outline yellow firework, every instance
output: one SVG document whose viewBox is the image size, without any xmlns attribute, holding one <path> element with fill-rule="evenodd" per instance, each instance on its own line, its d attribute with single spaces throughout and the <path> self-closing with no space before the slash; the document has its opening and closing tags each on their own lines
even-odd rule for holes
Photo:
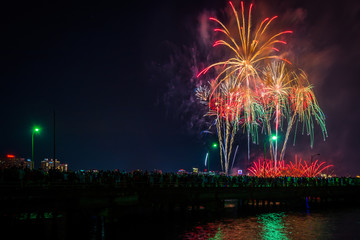
<svg viewBox="0 0 360 240">
<path fill-rule="evenodd" d="M 239 85 L 245 80 L 247 87 L 251 86 L 249 82 L 251 77 L 258 77 L 258 72 L 257 67 L 260 62 L 266 59 L 280 59 L 289 62 L 289 61 L 275 54 L 279 51 L 275 46 L 277 43 L 284 44 L 287 43 L 279 39 L 281 35 L 293 32 L 291 31 L 284 31 L 269 36 L 268 32 L 269 26 L 277 17 L 267 18 L 263 20 L 259 26 L 253 29 L 251 18 L 252 3 L 249 8 L 248 16 L 246 18 L 244 11 L 244 5 L 242 1 L 240 18 L 231 1 L 230 4 L 236 20 L 237 30 L 234 32 L 230 32 L 229 30 L 222 22 L 215 18 L 209 18 L 218 23 L 221 28 L 213 29 L 217 32 L 220 32 L 224 34 L 227 40 L 217 40 L 213 46 L 217 46 L 222 45 L 229 49 L 232 53 L 228 59 L 213 64 L 202 70 L 198 75 L 199 76 L 208 72 L 211 68 L 220 67 L 216 79 L 218 83 L 216 87 L 220 86 L 220 83 L 234 77 Z"/>
<path fill-rule="evenodd" d="M 278 136 L 279 127 L 282 128 L 281 124 L 283 119 L 289 116 L 289 109 L 288 98 L 290 91 L 292 88 L 291 83 L 292 85 L 293 80 L 291 72 L 287 69 L 284 62 L 272 61 L 263 71 L 264 79 L 263 96 L 264 100 L 261 102 L 266 102 L 266 105 L 264 105 L 265 115 L 265 122 L 267 126 L 269 136 L 273 135 L 270 123 L 273 113 L 275 120 L 275 136 L 274 145 L 273 147 L 272 142 L 270 139 L 270 150 L 271 156 L 275 161 L 276 166 L 277 158 Z"/>
<path fill-rule="evenodd" d="M 220 142 L 224 138 L 224 148 L 221 148 L 227 162 L 231 153 L 231 143 L 227 142 L 229 138 L 228 134 L 231 134 L 230 139 L 233 139 L 236 126 L 240 123 L 246 127 L 248 140 L 248 163 L 250 160 L 250 136 L 253 142 L 257 142 L 257 127 L 263 112 L 262 106 L 257 95 L 257 85 L 261 83 L 258 72 L 262 62 L 267 59 L 277 59 L 287 61 L 287 60 L 277 55 L 278 49 L 274 47 L 277 44 L 285 44 L 287 43 L 279 39 L 282 34 L 292 33 L 292 31 L 285 31 L 274 34 L 269 34 L 269 26 L 278 17 L 266 18 L 256 27 L 253 27 L 251 17 L 252 3 L 246 16 L 243 2 L 241 2 L 241 11 L 240 16 L 230 0 L 230 5 L 236 21 L 236 27 L 234 31 L 230 31 L 221 21 L 215 18 L 209 18 L 214 21 L 220 26 L 213 31 L 222 33 L 225 38 L 216 41 L 212 46 L 223 46 L 230 50 L 230 54 L 227 59 L 212 64 L 199 73 L 198 77 L 207 72 L 214 67 L 216 71 L 216 76 L 209 93 L 209 106 L 223 97 L 224 90 L 233 89 L 241 89 L 240 94 L 233 99 L 236 102 L 242 102 L 242 105 L 236 104 L 236 116 L 232 115 L 231 119 L 221 117 L 225 111 L 220 111 L 221 114 L 217 116 L 218 131 L 226 129 L 224 137 L 218 132 Z"/>
</svg>

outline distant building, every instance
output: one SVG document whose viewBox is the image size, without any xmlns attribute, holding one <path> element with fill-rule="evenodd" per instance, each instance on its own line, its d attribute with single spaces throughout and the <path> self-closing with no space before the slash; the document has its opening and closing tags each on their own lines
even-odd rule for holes
<svg viewBox="0 0 360 240">
<path fill-rule="evenodd" d="M 11 168 L 11 167 L 22 168 L 26 168 L 33 169 L 33 162 L 29 159 L 22 158 L 16 157 L 17 156 L 11 154 L 7 154 L 6 157 L 1 157 L 0 160 L 0 169 Z"/>
<path fill-rule="evenodd" d="M 49 169 L 53 169 L 54 167 L 54 163 L 53 159 L 51 159 L 45 158 L 41 163 L 41 169 L 47 172 Z M 56 158 L 55 161 L 55 168 L 61 171 L 61 172 L 68 171 L 68 164 L 65 163 L 61 164 Z"/>
<path fill-rule="evenodd" d="M 177 171 L 177 174 L 182 175 L 183 174 L 187 174 L 187 171 L 183 169 L 181 169 Z"/>
</svg>

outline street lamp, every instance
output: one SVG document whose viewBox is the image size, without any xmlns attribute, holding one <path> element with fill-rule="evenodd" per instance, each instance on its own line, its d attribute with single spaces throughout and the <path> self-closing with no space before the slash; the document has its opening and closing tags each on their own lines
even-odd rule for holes
<svg viewBox="0 0 360 240">
<path fill-rule="evenodd" d="M 266 151 L 266 142 L 267 138 L 264 138 L 264 152 L 263 165 L 263 169 L 264 179 L 265 177 L 265 167 Z M 276 141 L 278 137 L 276 136 L 278 135 L 274 135 L 270 137 L 270 140 L 275 141 Z M 275 164 L 275 168 L 276 170 L 276 166 Z"/>
<path fill-rule="evenodd" d="M 275 167 L 274 165 L 275 169 L 275 174 L 277 170 L 277 158 L 276 160 L 277 156 L 277 148 L 276 146 L 275 148 L 275 162 L 274 163 Z M 271 138 L 271 140 L 277 142 L 275 143 L 277 147 L 277 144 L 278 136 L 277 135 L 273 135 Z"/>
<path fill-rule="evenodd" d="M 39 133 L 40 129 L 37 127 L 35 127 L 32 132 L 32 159 L 31 159 L 33 163 L 33 168 L 35 167 L 34 164 L 34 135 L 35 133 Z"/>
<path fill-rule="evenodd" d="M 312 165 L 313 157 L 321 154 L 318 153 L 316 154 L 311 155 L 310 165 L 311 163 Z"/>
<path fill-rule="evenodd" d="M 209 154 L 209 149 L 208 151 L 205 158 L 205 166 L 209 166 L 208 167 L 210 173 L 209 164 L 208 158 Z M 216 144 L 218 143 L 213 143 L 212 146 L 213 149 L 216 149 L 218 145 Z"/>
</svg>

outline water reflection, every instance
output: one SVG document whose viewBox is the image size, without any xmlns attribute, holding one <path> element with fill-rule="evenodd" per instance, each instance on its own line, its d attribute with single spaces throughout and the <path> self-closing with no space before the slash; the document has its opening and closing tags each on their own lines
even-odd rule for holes
<svg viewBox="0 0 360 240">
<path fill-rule="evenodd" d="M 218 221 L 197 226 L 190 231 L 182 235 L 180 239 L 201 239 L 212 240 L 249 239 L 278 240 L 301 239 L 360 239 L 360 235 L 358 231 L 360 224 L 360 213 L 359 209 L 350 209 L 348 210 L 330 211 L 315 213 L 309 213 L 283 212 L 258 214 L 258 215 Z"/>
<path fill-rule="evenodd" d="M 285 217 L 286 217 L 285 213 L 281 212 L 282 213 L 268 213 L 259 215 L 258 218 L 259 227 L 261 227 L 262 231 L 261 230 L 260 236 L 265 240 L 288 240 L 288 237 L 286 236 L 287 230 L 285 227 L 284 222 L 283 222 Z"/>
<path fill-rule="evenodd" d="M 39 239 L 57 239 L 61 240 L 74 239 L 98 240 L 117 239 L 162 239 L 221 240 L 248 239 L 278 240 L 317 239 L 360 239 L 360 209 L 356 208 L 345 209 L 331 210 L 307 213 L 304 209 L 304 212 L 271 212 L 245 216 L 230 216 L 209 220 L 205 215 L 195 220 L 191 217 L 181 218 L 177 215 L 172 218 L 161 216 L 145 218 L 145 216 L 131 217 L 123 217 L 113 218 L 119 214 L 114 213 L 112 218 L 110 214 L 90 215 L 80 215 L 76 212 L 63 214 L 52 212 L 19 214 L 15 217 L 2 218 L 1 226 L 10 231 L 16 240 L 30 236 L 35 236 Z M 130 234 L 131 238 L 123 237 Z"/>
</svg>

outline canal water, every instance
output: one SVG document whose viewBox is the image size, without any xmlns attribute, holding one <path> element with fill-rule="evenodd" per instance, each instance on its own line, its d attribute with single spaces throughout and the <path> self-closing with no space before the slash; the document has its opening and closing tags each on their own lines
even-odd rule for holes
<svg viewBox="0 0 360 240">
<path fill-rule="evenodd" d="M 343 240 L 360 239 L 360 207 L 348 207 L 326 208 L 314 210 L 305 209 L 288 211 L 274 210 L 241 214 L 230 204 L 222 211 L 212 214 L 200 209 L 196 211 L 188 209 L 181 213 L 165 214 L 160 212 L 149 215 L 138 214 L 118 217 L 116 212 L 111 213 L 107 209 L 97 215 L 80 213 L 75 210 L 71 213 L 51 212 L 42 212 L 41 216 L 35 212 L 31 212 L 9 216 L 2 216 L 1 229 L 4 237 L 7 233 L 9 237 L 0 239 L 21 239 L 26 238 L 59 240 L 68 239 L 87 239 L 92 240 L 119 239 L 189 239 L 219 240 L 224 239 L 261 239 L 265 240 L 310 239 L 335 239 Z"/>
</svg>

